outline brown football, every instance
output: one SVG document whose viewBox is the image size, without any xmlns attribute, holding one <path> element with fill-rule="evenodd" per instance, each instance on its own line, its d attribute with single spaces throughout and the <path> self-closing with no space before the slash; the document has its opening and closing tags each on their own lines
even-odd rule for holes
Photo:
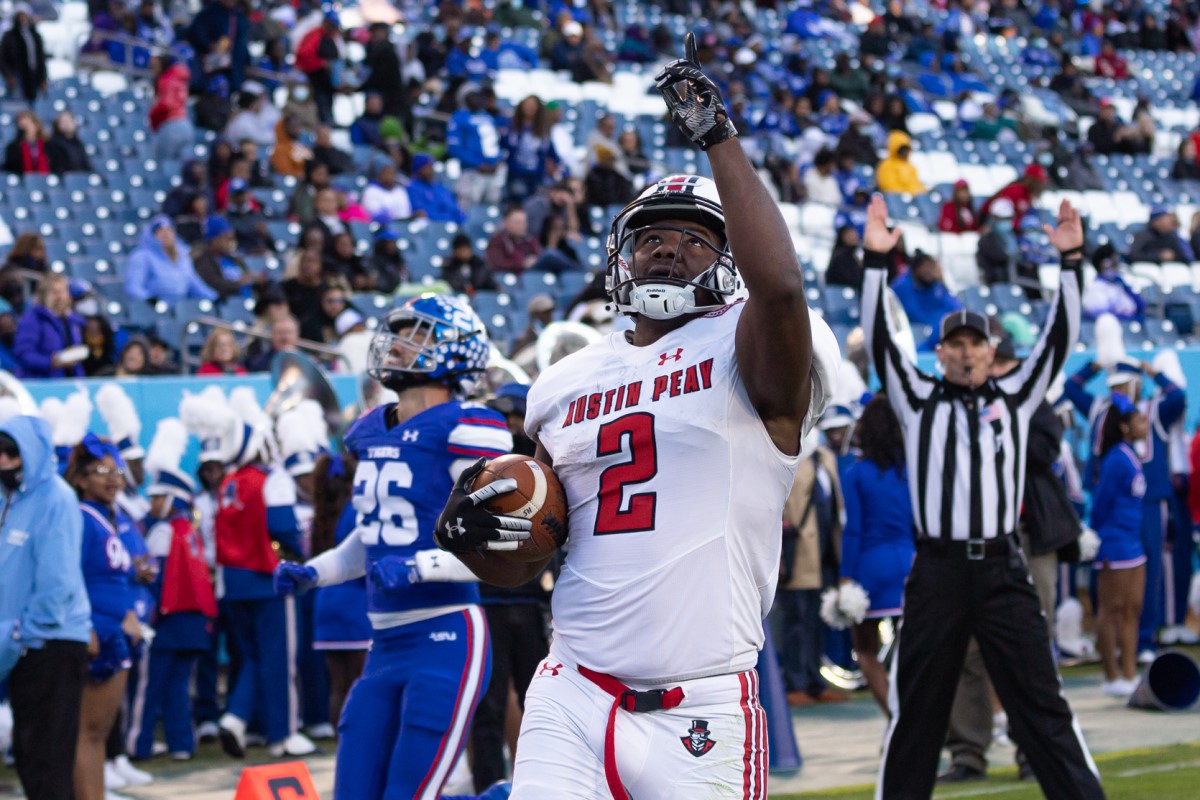
<svg viewBox="0 0 1200 800">
<path fill-rule="evenodd" d="M 564 489 L 550 467 L 533 457 L 511 454 L 492 459 L 475 478 L 472 485 L 472 491 L 478 490 L 496 480 L 510 478 L 517 480 L 517 488 L 513 491 L 489 500 L 485 505 L 491 512 L 530 519 L 533 524 L 530 538 L 521 542 L 515 551 L 490 551 L 489 554 L 520 562 L 532 562 L 539 561 L 549 556 L 565 543 L 567 536 L 567 502 Z"/>
</svg>

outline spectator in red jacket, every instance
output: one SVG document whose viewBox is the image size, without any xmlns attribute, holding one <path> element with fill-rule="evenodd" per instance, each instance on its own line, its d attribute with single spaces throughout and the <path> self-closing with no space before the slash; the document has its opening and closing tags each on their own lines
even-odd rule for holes
<svg viewBox="0 0 1200 800">
<path fill-rule="evenodd" d="M 1129 78 L 1128 66 L 1125 59 L 1117 53 L 1113 41 L 1105 40 L 1101 45 L 1100 53 L 1095 60 L 1095 71 L 1098 76 L 1120 80 Z"/>
<path fill-rule="evenodd" d="M 1015 223 L 1023 218 L 1033 206 L 1046 187 L 1049 178 L 1044 167 L 1037 163 L 1031 163 L 1026 168 L 1021 178 L 1011 182 L 985 201 L 979 212 L 979 223 L 986 221 L 993 203 L 1003 197 L 1013 204 L 1013 219 Z"/>
<path fill-rule="evenodd" d="M 157 161 L 174 160 L 182 161 L 192 154 L 195 141 L 195 130 L 189 114 L 188 103 L 188 90 L 190 73 L 186 65 L 170 55 L 160 55 L 151 59 L 151 68 L 156 80 L 156 100 L 149 112 L 150 129 L 155 133 L 154 144 L 154 155 Z"/>
<path fill-rule="evenodd" d="M 961 179 L 955 183 L 951 197 L 942 205 L 938 226 L 942 232 L 959 233 L 978 231 L 979 223 L 978 218 L 973 208 L 971 195 L 968 183 Z"/>
<path fill-rule="evenodd" d="M 214 329 L 208 337 L 200 354 L 201 364 L 197 371 L 196 375 L 243 375 L 248 372 L 240 360 L 240 351 L 236 339 L 231 331 L 220 329 Z"/>
<path fill-rule="evenodd" d="M 491 236 L 486 251 L 486 260 L 489 267 L 496 272 L 520 273 L 534 266 L 541 254 L 542 248 L 538 238 L 529 234 L 527 214 L 520 205 L 512 205 L 505 211 L 501 227 Z"/>
</svg>

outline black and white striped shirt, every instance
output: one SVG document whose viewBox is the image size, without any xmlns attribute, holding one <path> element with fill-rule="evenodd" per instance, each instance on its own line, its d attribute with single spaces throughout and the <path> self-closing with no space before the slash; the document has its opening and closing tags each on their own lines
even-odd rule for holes
<svg viewBox="0 0 1200 800">
<path fill-rule="evenodd" d="M 862 294 L 862 321 L 867 346 L 882 385 L 904 429 L 911 500 L 918 539 L 988 539 L 1015 533 L 1023 494 L 1026 460 L 1026 445 L 1030 420 L 1079 336 L 1082 276 L 1078 268 L 1062 268 L 1060 284 L 1040 338 L 1019 368 L 1000 379 L 991 379 L 976 389 L 956 385 L 919 370 L 893 340 L 885 269 L 874 265 L 882 260 L 868 252 Z"/>
</svg>

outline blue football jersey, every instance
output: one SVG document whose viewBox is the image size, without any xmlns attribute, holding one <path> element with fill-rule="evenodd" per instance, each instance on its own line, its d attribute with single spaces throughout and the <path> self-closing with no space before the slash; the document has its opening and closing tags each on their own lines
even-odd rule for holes
<svg viewBox="0 0 1200 800">
<path fill-rule="evenodd" d="M 118 624 L 134 603 L 130 583 L 131 557 L 109 516 L 109 510 L 98 504 L 83 502 L 81 506 L 83 521 L 81 564 L 95 626 Z"/>
<path fill-rule="evenodd" d="M 386 556 L 410 557 L 417 551 L 435 548 L 433 529 L 458 474 L 480 457 L 493 458 L 510 452 L 513 442 L 503 416 L 481 405 L 454 401 L 429 408 L 389 430 L 385 420 L 390 405 L 375 408 L 357 420 L 345 436 L 345 445 L 359 460 L 354 479 L 352 503 L 357 515 L 356 530 L 365 548 L 367 575 L 375 561 Z M 384 594 L 375 590 L 368 577 L 368 612 L 390 613 L 480 601 L 476 583 L 438 583 L 416 584 L 403 593 Z"/>
</svg>

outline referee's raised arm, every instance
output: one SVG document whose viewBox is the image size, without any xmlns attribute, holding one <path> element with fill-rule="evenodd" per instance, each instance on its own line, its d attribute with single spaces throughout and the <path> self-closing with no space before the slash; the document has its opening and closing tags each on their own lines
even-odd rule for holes
<svg viewBox="0 0 1200 800">
<path fill-rule="evenodd" d="M 1050 384 L 1060 370 L 1079 336 L 1081 314 L 1083 233 L 1080 215 L 1067 200 L 1063 200 L 1058 211 L 1057 226 L 1044 226 L 1052 245 L 1059 251 L 1061 260 L 1060 283 L 1053 300 L 1050 311 L 1039 338 L 1020 368 L 998 380 L 1000 390 L 1012 396 L 1017 405 L 1030 417 L 1042 400 Z"/>
<path fill-rule="evenodd" d="M 893 340 L 893 326 L 887 296 L 887 273 L 886 254 L 894 248 L 901 235 L 901 230 L 888 230 L 886 205 L 881 195 L 876 194 L 867 209 L 867 220 L 864 231 L 864 275 L 861 298 L 861 317 L 866 347 L 882 386 L 905 427 L 932 390 L 935 382 L 933 378 L 919 370 Z"/>
</svg>

